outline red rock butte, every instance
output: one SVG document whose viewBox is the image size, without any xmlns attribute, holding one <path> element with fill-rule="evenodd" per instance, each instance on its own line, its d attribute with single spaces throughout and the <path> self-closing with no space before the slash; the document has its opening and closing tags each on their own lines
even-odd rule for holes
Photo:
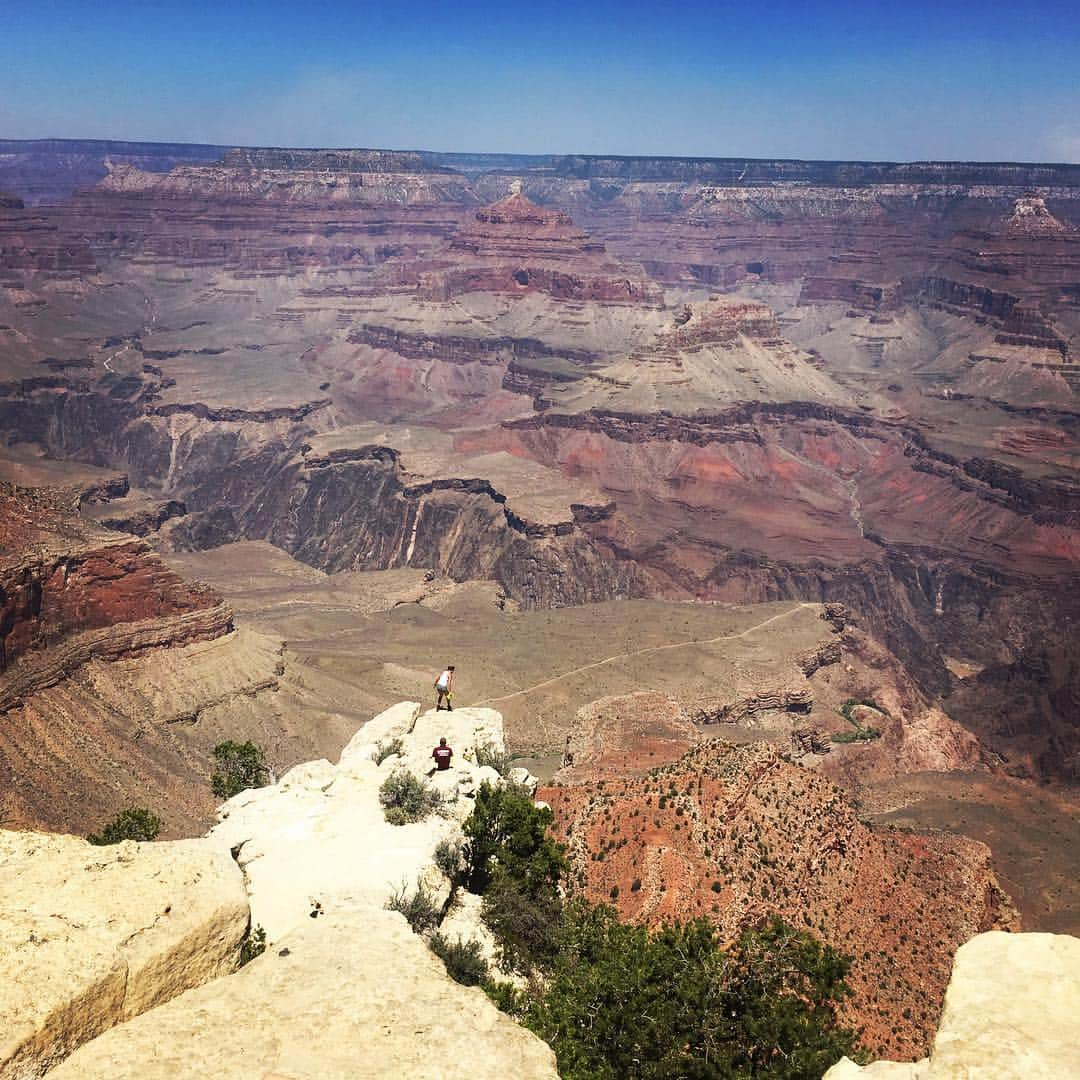
<svg viewBox="0 0 1080 1080">
<path fill-rule="evenodd" d="M 422 276 L 420 291 L 424 298 L 445 299 L 462 292 L 487 291 L 516 294 L 532 291 L 544 292 L 556 299 L 593 300 L 611 303 L 660 303 L 661 295 L 639 265 L 625 264 L 608 256 L 604 245 L 576 226 L 569 214 L 562 210 L 538 206 L 519 192 L 515 192 L 480 210 L 455 233 L 448 246 L 456 261 L 464 261 L 470 269 L 441 271 Z"/>
</svg>

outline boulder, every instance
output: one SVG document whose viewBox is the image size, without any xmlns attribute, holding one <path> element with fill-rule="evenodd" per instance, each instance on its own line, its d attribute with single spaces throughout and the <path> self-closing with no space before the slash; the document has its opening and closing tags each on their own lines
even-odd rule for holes
<svg viewBox="0 0 1080 1080">
<path fill-rule="evenodd" d="M 1080 1075 L 1080 938 L 1055 934 L 987 932 L 972 939 L 958 950 L 946 995 L 942 1017 L 929 1060 L 912 1063 L 878 1062 L 863 1068 L 845 1058 L 827 1072 L 824 1080 L 858 1080 L 862 1077 L 888 1080 L 1059 1080 Z"/>
<path fill-rule="evenodd" d="M 335 1080 L 397 1077 L 420 1080 L 557 1080 L 554 1055 L 548 1046 L 497 1010 L 480 990 L 452 983 L 440 962 L 397 914 L 369 908 L 337 913 L 307 921 L 235 975 L 189 992 L 159 1009 L 113 1029 L 72 1056 L 52 1074 L 58 1080 L 174 1080 L 210 1076 L 218 1080 Z"/>
<path fill-rule="evenodd" d="M 202 840 L 95 847 L 75 836 L 2 831 L 0 835 L 0 1080 L 19 1080 L 39 1076 L 85 1042 L 118 1023 L 162 1004 L 184 991 L 234 969 L 238 947 L 248 926 L 248 908 L 241 873 L 228 853 Z"/>
</svg>

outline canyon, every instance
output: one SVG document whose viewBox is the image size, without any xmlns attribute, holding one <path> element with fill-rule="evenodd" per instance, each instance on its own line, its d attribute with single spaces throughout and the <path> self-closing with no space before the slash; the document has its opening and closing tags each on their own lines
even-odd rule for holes
<svg viewBox="0 0 1080 1080">
<path fill-rule="evenodd" d="M 0 352 L 0 822 L 84 834 L 132 802 L 161 814 L 169 840 L 204 833 L 216 810 L 207 781 L 216 742 L 250 738 L 267 748 L 274 775 L 337 751 L 369 717 L 403 699 L 420 699 L 447 660 L 459 663 L 463 703 L 499 709 L 508 748 L 541 778 L 583 894 L 646 922 L 707 914 L 729 935 L 775 910 L 855 955 L 853 1015 L 873 1053 L 914 1060 L 928 1053 L 955 950 L 980 930 L 1080 928 L 1075 826 L 1080 759 L 1080 662 L 1074 654 L 1080 548 L 1080 166 L 515 156 L 7 141 L 0 148 Z"/>
</svg>

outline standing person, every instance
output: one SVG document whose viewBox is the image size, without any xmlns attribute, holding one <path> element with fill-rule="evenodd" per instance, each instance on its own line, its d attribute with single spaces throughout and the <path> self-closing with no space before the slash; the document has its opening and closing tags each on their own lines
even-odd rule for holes
<svg viewBox="0 0 1080 1080">
<path fill-rule="evenodd" d="M 453 753 L 452 749 L 447 744 L 447 739 L 445 737 L 440 738 L 439 745 L 433 750 L 432 755 L 435 761 L 437 771 L 444 771 L 449 769 Z"/>
<path fill-rule="evenodd" d="M 440 710 L 445 699 L 446 711 L 452 711 L 453 680 L 455 669 L 454 665 L 449 665 L 439 676 L 434 685 L 437 695 L 436 711 Z"/>
</svg>

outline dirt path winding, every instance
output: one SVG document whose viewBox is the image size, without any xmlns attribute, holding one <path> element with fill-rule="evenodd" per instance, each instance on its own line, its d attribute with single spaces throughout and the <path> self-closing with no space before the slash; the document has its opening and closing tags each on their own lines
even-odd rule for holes
<svg viewBox="0 0 1080 1080">
<path fill-rule="evenodd" d="M 725 634 L 709 639 L 680 642 L 650 647 L 614 655 L 567 671 L 526 688 L 505 695 L 485 699 L 474 704 L 479 707 L 484 707 L 507 701 L 528 694 L 584 672 L 590 671 L 620 660 L 685 648 L 707 646 L 721 642 L 743 638 L 775 622 L 804 609 L 819 606 L 809 602 L 801 602 L 796 606 L 762 621 L 762 622 L 737 633 Z"/>
</svg>

